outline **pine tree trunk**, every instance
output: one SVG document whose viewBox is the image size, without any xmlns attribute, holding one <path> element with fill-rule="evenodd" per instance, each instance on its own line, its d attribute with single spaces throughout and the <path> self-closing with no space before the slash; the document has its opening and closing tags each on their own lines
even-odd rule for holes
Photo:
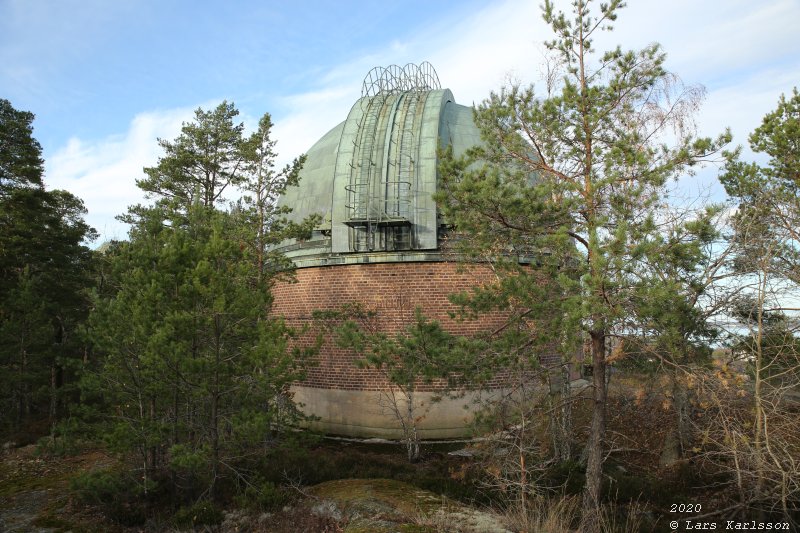
<svg viewBox="0 0 800 533">
<path fill-rule="evenodd" d="M 159 462 L 157 445 L 153 444 L 148 447 L 148 457 L 147 462 L 149 471 L 154 472 L 158 467 Z M 149 403 L 149 418 L 151 424 L 155 425 L 156 421 L 156 398 L 151 396 Z"/>
<path fill-rule="evenodd" d="M 605 368 L 605 331 L 590 331 L 593 375 L 593 413 L 587 449 L 586 483 L 583 495 L 583 507 L 581 531 L 585 533 L 600 533 L 600 509 L 603 459 L 603 445 L 606 427 L 606 391 Z"/>
<path fill-rule="evenodd" d="M 27 351 L 24 347 L 22 350 L 22 362 L 20 368 L 20 399 L 18 419 L 18 425 L 20 425 L 30 417 L 31 411 L 30 390 L 31 390 L 30 384 L 26 382 L 26 376 L 28 369 L 28 355 Z"/>
<path fill-rule="evenodd" d="M 216 488 L 219 471 L 219 437 L 218 418 L 219 396 L 216 392 L 212 395 L 211 416 L 211 429 L 212 465 L 212 475 L 210 491 L 212 499 L 216 499 Z"/>
<path fill-rule="evenodd" d="M 414 397 L 413 390 L 409 387 L 410 392 L 406 393 L 407 422 L 408 421 L 406 438 L 407 442 L 408 461 L 412 463 L 419 461 L 420 451 L 419 438 L 417 430 L 417 426 L 414 414 Z"/>
<path fill-rule="evenodd" d="M 61 374 L 62 369 L 58 366 L 55 356 L 50 366 L 50 397 L 48 417 L 49 424 L 51 428 L 51 435 L 54 435 L 54 428 L 56 423 L 58 412 L 58 390 L 61 386 L 61 382 L 63 378 Z M 62 317 L 58 317 L 58 327 L 55 334 L 54 344 L 59 347 L 59 351 L 66 344 L 68 335 Z"/>
<path fill-rule="evenodd" d="M 51 435 L 54 434 L 54 427 L 56 422 L 58 401 L 57 395 L 58 383 L 57 375 L 58 370 L 54 361 L 50 368 L 50 400 L 49 405 L 48 420 L 51 430 Z"/>
<path fill-rule="evenodd" d="M 550 390 L 550 411 L 551 435 L 553 442 L 553 458 L 559 462 L 568 461 L 571 457 L 571 395 L 569 371 L 565 364 L 550 370 L 549 380 Z"/>
<path fill-rule="evenodd" d="M 690 415 L 689 410 L 690 408 L 689 395 L 686 384 L 678 381 L 677 376 L 673 376 L 673 396 L 677 418 L 676 438 L 677 451 L 677 457 L 683 458 L 686 450 L 688 448 L 691 438 L 691 426 L 689 418 Z"/>
<path fill-rule="evenodd" d="M 214 317 L 215 340 L 214 369 L 212 386 L 211 409 L 211 418 L 210 422 L 211 432 L 212 466 L 212 475 L 210 491 L 212 499 L 216 499 L 216 492 L 217 480 L 219 475 L 220 455 L 219 422 L 220 394 L 221 389 L 220 384 L 220 368 L 222 364 L 220 321 L 219 315 Z"/>
<path fill-rule="evenodd" d="M 15 399 L 16 407 L 15 428 L 18 428 L 21 424 L 24 417 L 26 391 L 25 390 L 25 376 L 27 357 L 25 350 L 21 347 L 20 351 L 19 368 L 17 384 L 14 388 L 16 398 Z"/>
</svg>

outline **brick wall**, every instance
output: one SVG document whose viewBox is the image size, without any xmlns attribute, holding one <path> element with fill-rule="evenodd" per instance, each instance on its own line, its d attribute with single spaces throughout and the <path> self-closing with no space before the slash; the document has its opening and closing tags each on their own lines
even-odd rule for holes
<svg viewBox="0 0 800 533">
<path fill-rule="evenodd" d="M 502 317 L 498 315 L 485 316 L 476 321 L 460 321 L 449 316 L 458 309 L 448 301 L 448 295 L 493 281 L 492 273 L 485 265 L 475 265 L 462 271 L 457 264 L 449 262 L 419 262 L 415 263 L 376 263 L 303 268 L 296 270 L 296 283 L 280 283 L 273 288 L 273 313 L 285 317 L 288 324 L 295 327 L 306 326 L 310 328 L 301 342 L 311 343 L 319 333 L 312 318 L 313 310 L 339 310 L 343 304 L 358 302 L 366 309 L 378 313 L 369 324 L 386 333 L 393 333 L 413 322 L 415 308 L 420 307 L 427 318 L 438 320 L 444 329 L 454 334 L 469 335 L 484 331 L 491 331 L 502 325 Z M 358 368 L 356 362 L 360 357 L 353 351 L 337 347 L 332 340 L 326 338 L 317 358 L 318 365 L 311 368 L 303 385 L 308 387 L 351 390 L 385 390 L 386 384 L 379 370 Z M 442 384 L 421 384 L 418 390 L 440 390 Z"/>
</svg>

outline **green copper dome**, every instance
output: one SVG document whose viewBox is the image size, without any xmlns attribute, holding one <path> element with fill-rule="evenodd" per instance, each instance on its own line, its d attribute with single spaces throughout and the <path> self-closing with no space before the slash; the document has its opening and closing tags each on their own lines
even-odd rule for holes
<svg viewBox="0 0 800 533">
<path fill-rule="evenodd" d="M 432 198 L 437 186 L 437 146 L 452 145 L 457 156 L 480 141 L 480 134 L 473 121 L 472 109 L 456 104 L 450 90 L 438 88 L 438 80 L 428 64 L 373 70 L 365 81 L 364 95 L 352 107 L 346 120 L 332 129 L 309 149 L 298 187 L 290 188 L 279 202 L 294 209 L 289 219 L 299 221 L 312 214 L 319 214 L 323 219 L 307 242 L 283 242 L 281 248 L 299 267 L 341 263 L 432 260 L 438 259 L 440 220 Z"/>
</svg>

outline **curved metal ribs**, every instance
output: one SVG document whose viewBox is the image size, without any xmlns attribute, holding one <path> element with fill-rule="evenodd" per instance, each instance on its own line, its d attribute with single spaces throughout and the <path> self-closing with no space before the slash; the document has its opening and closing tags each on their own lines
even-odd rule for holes
<svg viewBox="0 0 800 533">
<path fill-rule="evenodd" d="M 346 187 L 348 216 L 347 225 L 351 227 L 351 251 L 364 251 L 409 249 L 413 247 L 414 193 L 417 168 L 416 154 L 418 149 L 416 132 L 419 128 L 427 92 L 440 88 L 438 76 L 429 62 L 418 65 L 409 63 L 403 68 L 396 65 L 372 68 L 362 84 L 361 114 L 351 162 L 349 183 Z"/>
</svg>

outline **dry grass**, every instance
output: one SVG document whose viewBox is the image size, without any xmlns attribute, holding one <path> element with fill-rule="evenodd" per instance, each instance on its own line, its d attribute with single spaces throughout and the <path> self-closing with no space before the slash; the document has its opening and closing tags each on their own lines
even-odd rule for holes
<svg viewBox="0 0 800 533">
<path fill-rule="evenodd" d="M 541 532 L 556 533 L 573 533 L 578 522 L 580 501 L 578 496 L 566 496 L 559 498 L 547 499 L 543 497 L 528 501 L 525 507 L 520 504 L 509 507 L 503 514 L 506 525 L 514 531 L 522 533 L 537 533 Z"/>
<path fill-rule="evenodd" d="M 604 505 L 601 509 L 600 521 L 602 533 L 637 533 L 643 530 L 644 506 L 637 501 L 627 506 L 625 510 L 624 516 L 620 516 L 618 505 L 610 504 Z"/>
<path fill-rule="evenodd" d="M 503 515 L 503 521 L 509 529 L 519 533 L 577 533 L 580 520 L 580 496 L 563 496 L 559 498 L 529 500 L 528 504 L 524 510 L 518 505 L 507 509 Z M 615 504 L 607 504 L 602 507 L 600 519 L 601 531 L 605 533 L 637 533 L 644 530 L 645 507 L 639 501 L 622 508 Z"/>
</svg>

